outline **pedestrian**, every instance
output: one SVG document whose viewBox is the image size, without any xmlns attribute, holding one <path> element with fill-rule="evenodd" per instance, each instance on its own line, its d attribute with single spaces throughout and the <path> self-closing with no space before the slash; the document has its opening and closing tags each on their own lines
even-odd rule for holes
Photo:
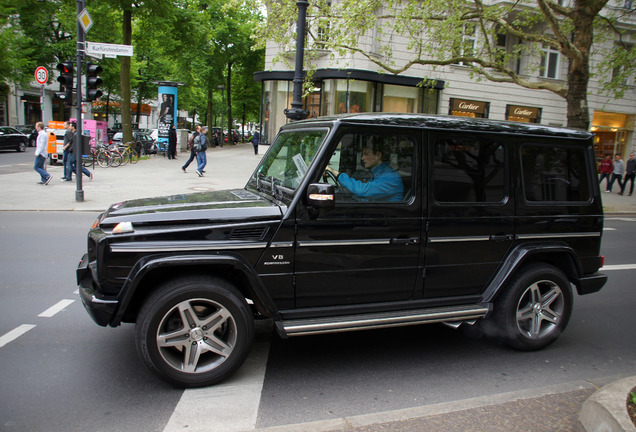
<svg viewBox="0 0 636 432">
<path fill-rule="evenodd" d="M 194 148 L 194 140 L 200 133 L 201 126 L 196 126 L 196 129 L 189 141 L 187 146 L 190 151 L 190 157 L 182 167 L 183 172 L 185 173 L 186 169 L 189 165 L 196 157 L 196 152 Z"/>
<path fill-rule="evenodd" d="M 625 165 L 619 153 L 615 154 L 615 159 L 613 163 L 613 169 L 607 192 L 611 192 L 614 182 L 618 179 L 619 188 L 622 183 L 622 178 L 625 172 Z"/>
<path fill-rule="evenodd" d="M 609 186 L 611 174 L 613 170 L 613 165 L 610 154 L 606 154 L 605 159 L 603 159 L 599 166 L 600 176 L 599 181 L 599 185 L 602 183 L 603 179 L 606 179 L 606 192 L 609 192 Z"/>
<path fill-rule="evenodd" d="M 625 176 L 624 181 L 621 188 L 621 196 L 623 193 L 628 181 L 631 181 L 630 187 L 629 196 L 632 196 L 634 188 L 634 183 L 636 175 L 636 161 L 634 152 L 631 152 L 628 160 L 626 164 L 626 172 Z"/>
<path fill-rule="evenodd" d="M 207 128 L 205 126 L 201 131 L 199 138 L 199 145 L 197 149 L 197 156 L 196 154 L 197 159 L 198 167 L 196 172 L 201 178 L 205 172 L 204 169 L 207 164 L 206 152 L 208 144 L 207 132 Z"/>
<path fill-rule="evenodd" d="M 168 159 L 176 159 L 177 136 L 176 130 L 174 126 L 174 124 L 173 123 L 170 127 L 168 138 L 169 143 L 168 148 Z"/>
<path fill-rule="evenodd" d="M 70 121 L 65 121 L 64 126 L 66 130 L 64 137 L 63 144 L 64 142 L 63 151 L 63 166 L 64 174 L 61 181 L 72 181 L 72 173 L 71 166 L 69 162 L 70 148 L 72 144 L 73 137 L 73 133 L 71 130 L 71 125 Z"/>
<path fill-rule="evenodd" d="M 254 154 L 257 155 L 258 155 L 258 147 L 260 140 L 260 135 L 258 131 L 256 131 L 252 136 L 250 140 L 250 141 L 253 145 L 254 149 Z"/>
<path fill-rule="evenodd" d="M 48 136 L 44 129 L 44 124 L 41 122 L 36 122 L 36 128 L 38 135 L 36 141 L 34 170 L 40 174 L 42 180 L 37 184 L 48 185 L 53 177 L 43 168 L 48 154 L 47 150 L 48 142 Z"/>
<path fill-rule="evenodd" d="M 76 172 L 77 154 L 77 141 L 82 138 L 76 130 L 76 123 L 72 121 L 70 125 L 70 129 L 72 132 L 72 140 L 69 151 L 69 164 L 70 164 L 69 181 L 72 177 L 72 173 Z M 81 168 L 83 174 L 87 176 L 91 180 L 93 179 L 93 175 L 87 168 L 82 165 Z M 80 163 L 81 165 L 81 152 L 82 150 L 80 146 Z"/>
</svg>

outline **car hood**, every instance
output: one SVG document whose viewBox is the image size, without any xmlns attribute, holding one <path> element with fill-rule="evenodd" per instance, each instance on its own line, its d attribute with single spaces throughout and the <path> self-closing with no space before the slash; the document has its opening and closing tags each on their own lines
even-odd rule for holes
<svg viewBox="0 0 636 432">
<path fill-rule="evenodd" d="M 244 189 L 231 190 L 175 195 L 126 201 L 112 205 L 102 216 L 100 225 L 109 225 L 124 222 L 156 224 L 177 223 L 195 223 L 224 222 L 269 221 L 281 219 L 283 212 L 282 208 L 261 196 Z"/>
</svg>

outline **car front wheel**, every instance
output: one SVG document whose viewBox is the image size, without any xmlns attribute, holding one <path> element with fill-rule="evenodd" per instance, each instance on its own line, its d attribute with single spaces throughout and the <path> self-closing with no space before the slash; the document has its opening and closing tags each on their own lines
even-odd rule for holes
<svg viewBox="0 0 636 432">
<path fill-rule="evenodd" d="M 138 316 L 136 336 L 137 350 L 147 367 L 167 381 L 179 387 L 198 387 L 212 385 L 230 376 L 240 367 L 248 354 L 253 340 L 253 319 L 249 308 L 245 300 L 233 286 L 222 280 L 204 276 L 193 276 L 168 282 L 147 299 Z"/>
<path fill-rule="evenodd" d="M 495 305 L 495 310 L 492 317 L 499 332 L 500 339 L 505 343 L 514 348 L 527 351 L 541 349 L 555 341 L 566 327 L 572 311 L 572 293 L 571 286 L 567 278 L 559 269 L 547 264 L 533 264 L 522 270 L 510 283 L 507 289 L 497 301 Z"/>
</svg>

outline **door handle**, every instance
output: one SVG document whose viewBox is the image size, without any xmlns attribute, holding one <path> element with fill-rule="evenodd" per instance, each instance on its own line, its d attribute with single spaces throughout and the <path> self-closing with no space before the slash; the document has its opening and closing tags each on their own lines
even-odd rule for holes
<svg viewBox="0 0 636 432">
<path fill-rule="evenodd" d="M 498 242 L 509 241 L 513 239 L 513 235 L 509 234 L 494 234 L 496 235 L 492 235 L 488 238 L 492 241 Z"/>
<path fill-rule="evenodd" d="M 396 245 L 414 245 L 419 243 L 419 238 L 415 237 L 406 237 L 404 238 L 392 238 L 390 241 L 391 244 Z"/>
</svg>

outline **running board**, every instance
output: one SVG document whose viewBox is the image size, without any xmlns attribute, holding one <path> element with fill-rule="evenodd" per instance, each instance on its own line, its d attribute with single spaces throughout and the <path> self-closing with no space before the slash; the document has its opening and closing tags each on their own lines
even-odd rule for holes
<svg viewBox="0 0 636 432">
<path fill-rule="evenodd" d="M 426 323 L 453 322 L 483 318 L 489 311 L 488 306 L 478 305 L 466 305 L 460 306 L 407 310 L 329 317 L 325 317 L 282 321 L 282 328 L 286 336 L 294 336 L 351 331 L 422 324 Z"/>
</svg>

